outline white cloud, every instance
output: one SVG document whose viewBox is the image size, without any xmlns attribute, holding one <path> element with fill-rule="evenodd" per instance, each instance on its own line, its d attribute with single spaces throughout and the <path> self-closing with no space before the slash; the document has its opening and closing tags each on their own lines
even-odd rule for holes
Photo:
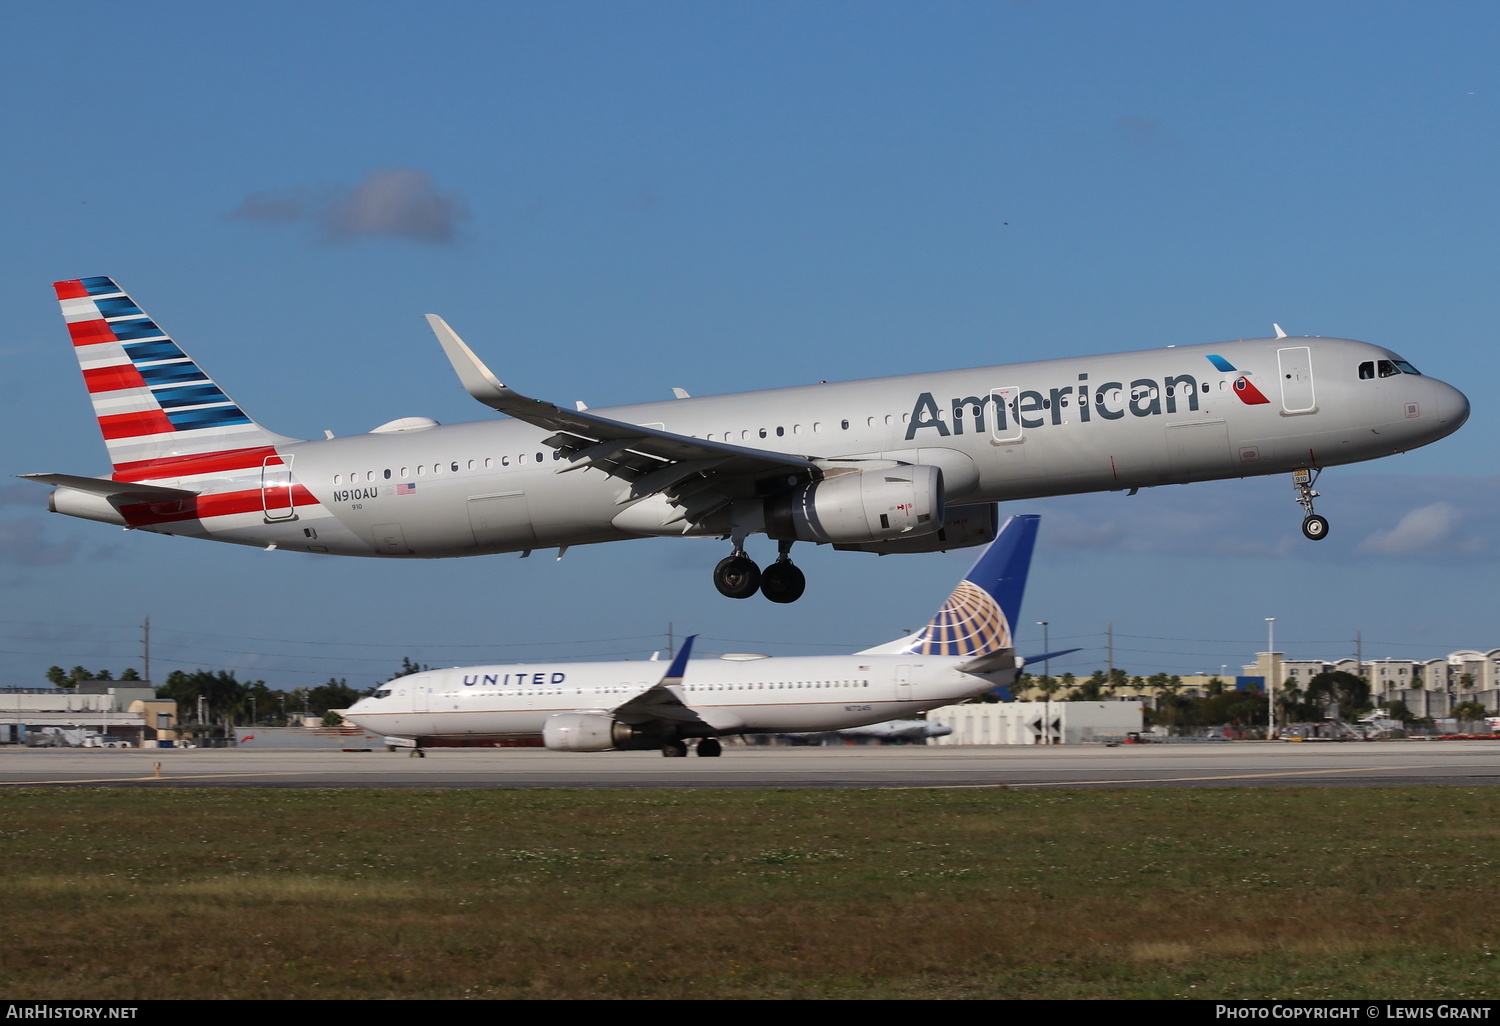
<svg viewBox="0 0 1500 1026">
<path fill-rule="evenodd" d="M 1372 532 L 1358 547 L 1359 552 L 1397 556 L 1423 554 L 1475 554 L 1483 550 L 1483 542 L 1461 531 L 1461 516 L 1454 506 L 1446 502 L 1439 502 L 1410 511 L 1392 529 Z"/>
<path fill-rule="evenodd" d="M 452 243 L 456 238 L 459 223 L 469 218 L 468 206 L 457 192 L 438 189 L 429 173 L 405 167 L 391 167 L 370 172 L 357 186 L 317 190 L 306 186 L 252 193 L 229 217 L 277 223 L 306 222 L 317 224 L 326 240 L 338 242 L 364 237 L 397 238 L 436 243 Z"/>
</svg>

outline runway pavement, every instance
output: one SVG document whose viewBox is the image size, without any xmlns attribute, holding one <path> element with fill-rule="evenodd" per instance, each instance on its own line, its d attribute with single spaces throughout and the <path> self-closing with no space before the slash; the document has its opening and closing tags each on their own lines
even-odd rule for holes
<svg viewBox="0 0 1500 1026">
<path fill-rule="evenodd" d="M 1500 742 L 1400 742 L 1356 743 L 1232 743 L 1103 747 L 888 747 L 770 748 L 726 747 L 722 758 L 665 759 L 655 752 L 559 753 L 536 749 L 436 749 L 420 760 L 405 753 L 226 749 L 198 750 L 0 749 L 0 787 L 63 786 L 325 788 L 555 788 L 614 789 L 717 788 L 1206 787 L 1437 785 L 1487 786 L 1500 783 Z"/>
</svg>

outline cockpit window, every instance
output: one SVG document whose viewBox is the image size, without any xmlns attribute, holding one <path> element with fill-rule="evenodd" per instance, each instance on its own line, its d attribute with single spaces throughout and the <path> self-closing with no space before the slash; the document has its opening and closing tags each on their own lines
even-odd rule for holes
<svg viewBox="0 0 1500 1026">
<path fill-rule="evenodd" d="M 382 688 L 375 691 L 371 697 L 377 699 L 381 699 L 387 697 L 391 694 L 391 689 L 387 688 Z"/>
<path fill-rule="evenodd" d="M 1358 375 L 1361 380 L 1372 379 L 1375 377 L 1375 366 L 1374 361 L 1366 361 L 1359 364 Z"/>
<path fill-rule="evenodd" d="M 1420 372 L 1412 365 L 1408 361 L 1398 359 L 1394 361 L 1396 366 L 1402 373 L 1420 376 Z"/>
<path fill-rule="evenodd" d="M 1391 361 L 1382 359 L 1378 361 L 1378 373 L 1381 378 L 1395 376 L 1401 373 L 1395 364 Z"/>
</svg>

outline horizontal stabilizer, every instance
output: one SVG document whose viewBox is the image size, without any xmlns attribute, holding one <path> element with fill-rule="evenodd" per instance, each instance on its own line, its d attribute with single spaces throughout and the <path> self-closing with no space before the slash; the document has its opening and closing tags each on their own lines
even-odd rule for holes
<svg viewBox="0 0 1500 1026">
<path fill-rule="evenodd" d="M 1007 648 L 994 652 L 987 653 L 960 665 L 955 668 L 961 672 L 972 674 L 985 674 L 1016 669 L 1017 663 L 1013 648 Z"/>
<path fill-rule="evenodd" d="M 194 497 L 199 493 L 190 490 L 133 482 L 121 482 L 112 480 L 63 474 L 43 473 L 17 475 L 17 477 L 45 484 L 69 488 L 111 499 L 134 499 L 140 501 L 177 501 Z"/>
<path fill-rule="evenodd" d="M 1049 652 L 1038 655 L 1023 657 L 1022 662 L 1027 665 L 1031 665 L 1044 662 L 1053 658 L 1059 658 L 1082 650 L 1082 648 L 1076 647 L 1063 650 Z"/>
</svg>

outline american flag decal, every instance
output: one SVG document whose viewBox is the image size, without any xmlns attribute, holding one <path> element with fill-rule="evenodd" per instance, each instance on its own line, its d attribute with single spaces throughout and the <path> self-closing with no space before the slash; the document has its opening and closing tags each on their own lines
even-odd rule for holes
<svg viewBox="0 0 1500 1026">
<path fill-rule="evenodd" d="M 416 483 L 399 483 L 396 487 L 396 494 L 399 495 L 413 494 L 416 490 Z"/>
</svg>

